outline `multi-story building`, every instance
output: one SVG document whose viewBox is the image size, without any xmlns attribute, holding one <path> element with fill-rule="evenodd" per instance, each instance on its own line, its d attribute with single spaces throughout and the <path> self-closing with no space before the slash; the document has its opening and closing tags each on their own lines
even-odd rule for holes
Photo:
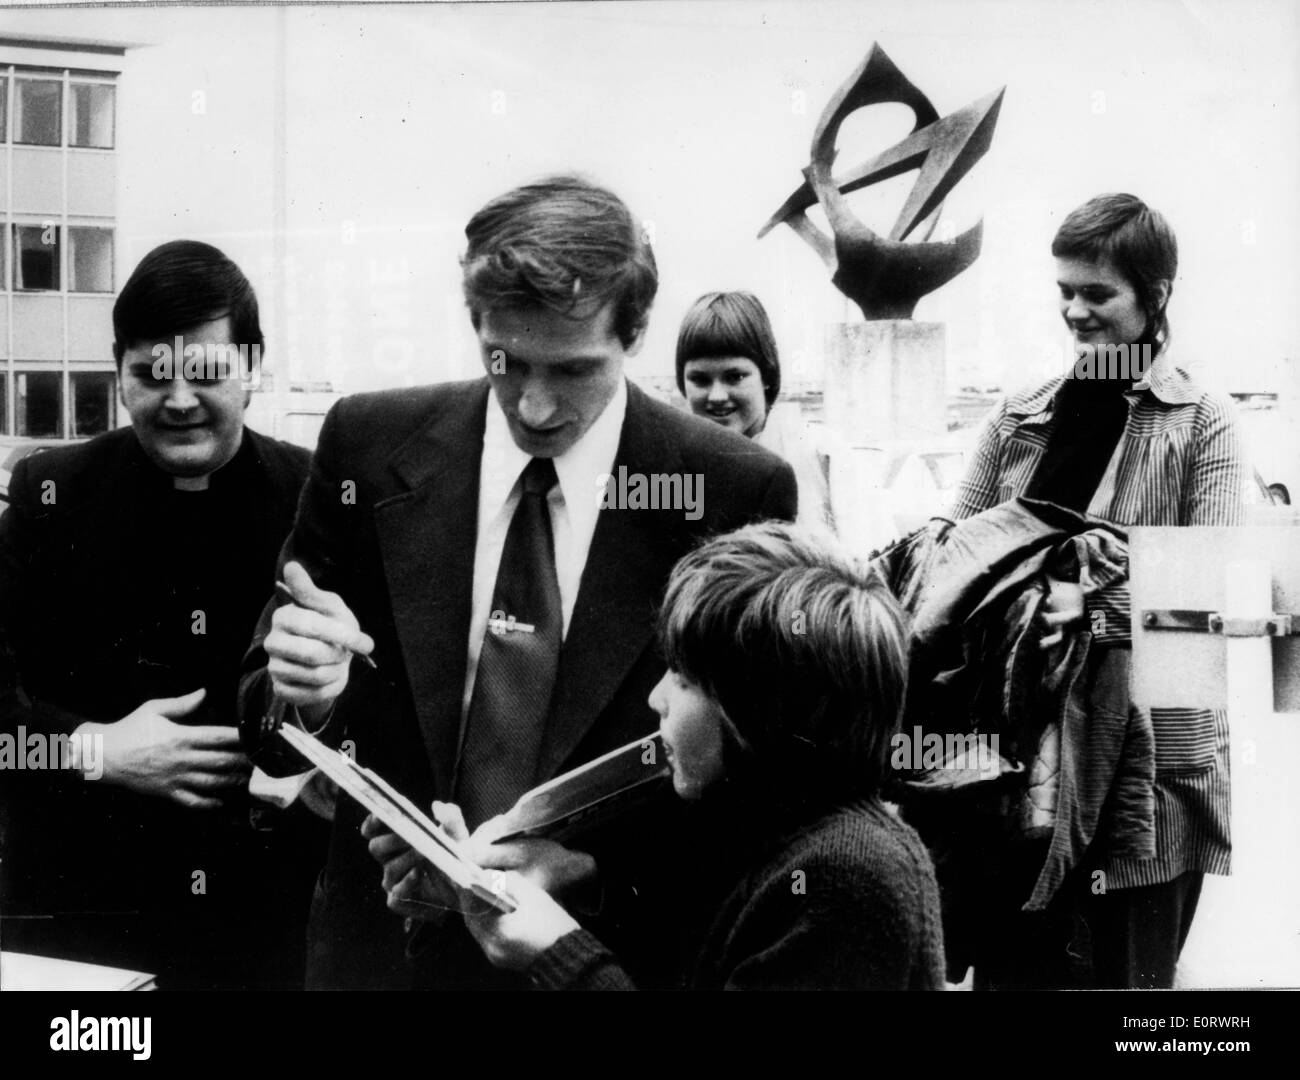
<svg viewBox="0 0 1300 1080">
<path fill-rule="evenodd" d="M 127 47 L 105 42 L 22 39 L 0 35 L 0 274 L 0 434 L 22 438 L 73 439 L 97 434 L 117 424 L 116 374 L 112 354 L 111 310 L 118 281 L 116 253 L 116 83 Z"/>
</svg>

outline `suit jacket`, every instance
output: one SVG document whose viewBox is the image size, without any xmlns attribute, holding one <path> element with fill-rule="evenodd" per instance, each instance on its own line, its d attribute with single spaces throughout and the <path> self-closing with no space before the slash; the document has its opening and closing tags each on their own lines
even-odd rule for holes
<svg viewBox="0 0 1300 1080">
<path fill-rule="evenodd" d="M 31 455 L 14 469 L 9 508 L 0 518 L 0 730 L 16 735 L 70 733 L 84 721 L 114 723 L 148 700 L 207 688 L 202 707 L 178 723 L 234 725 L 239 665 L 258 617 L 311 460 L 308 451 L 247 431 L 235 458 L 214 475 L 193 527 L 169 477 L 147 459 L 133 430 L 126 427 L 84 443 Z M 49 930 L 31 942 L 32 948 L 168 974 L 175 967 L 179 981 L 219 959 L 226 967 L 216 984 L 289 985 L 295 980 L 283 967 L 263 980 L 273 941 L 243 948 L 251 904 L 266 905 L 263 922 L 304 921 L 310 887 L 265 880 L 276 840 L 253 832 L 246 795 L 221 810 L 201 811 L 65 773 L 28 771 L 3 776 L 7 823 L 3 883 L 6 948 L 17 948 L 24 931 Z M 194 891 L 194 871 L 204 872 L 206 892 Z"/>
<path fill-rule="evenodd" d="M 483 380 L 358 396 L 339 402 L 327 417 L 295 527 L 280 560 L 300 560 L 320 586 L 340 594 L 375 641 L 376 671 L 357 664 L 327 726 L 333 739 L 347 739 L 359 763 L 380 773 L 421 806 L 450 796 L 460 737 L 476 539 L 479 474 L 489 383 Z M 601 510 L 561 655 L 550 718 L 541 744 L 538 783 L 656 729 L 658 721 L 645 700 L 664 670 L 653 639 L 658 606 L 670 567 L 703 537 L 768 517 L 794 518 L 797 491 L 790 467 L 749 441 L 662 404 L 629 385 L 627 411 L 612 472 L 702 474 L 703 514 L 693 522 L 679 509 Z M 309 985 L 402 987 L 414 984 L 403 922 L 385 908 L 379 870 L 358 831 L 364 812 L 347 798 L 338 807 L 327 866 L 316 891 L 309 936 Z M 494 977 L 456 918 L 446 921 L 430 964 L 438 985 L 490 985 Z M 263 641 L 277 600 L 270 601 L 245 664 L 241 711 L 255 725 L 269 701 Z M 613 848 L 596 853 L 604 874 L 622 863 L 636 879 L 635 825 L 627 825 Z"/>
</svg>

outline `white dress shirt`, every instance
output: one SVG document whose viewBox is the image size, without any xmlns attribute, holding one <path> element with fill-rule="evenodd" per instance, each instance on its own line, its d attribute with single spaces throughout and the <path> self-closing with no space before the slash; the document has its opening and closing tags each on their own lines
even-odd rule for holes
<svg viewBox="0 0 1300 1080">
<path fill-rule="evenodd" d="M 606 477 L 613 472 L 627 405 L 626 381 L 620 377 L 615 395 L 589 429 L 568 451 L 554 459 L 558 483 L 548 495 L 562 613 L 562 636 L 567 634 L 596 525 Z M 515 444 L 495 393 L 489 392 L 481 462 L 476 539 L 466 674 L 461 717 L 467 716 L 502 553 L 510 522 L 521 497 L 519 478 L 532 457 Z"/>
<path fill-rule="evenodd" d="M 627 406 L 626 380 L 621 378 L 614 396 L 588 431 L 566 453 L 554 459 L 558 483 L 548 495 L 562 613 L 562 635 L 567 635 L 608 476 L 612 474 Z M 521 497 L 519 478 L 532 457 L 516 446 L 494 392 L 489 391 L 482 452 L 467 664 L 462 705 L 462 722 L 467 717 L 478 661 L 490 614 L 495 583 L 510 521 Z M 321 817 L 332 820 L 334 809 L 333 784 L 315 769 L 291 777 L 271 778 L 255 769 L 251 794 L 281 808 L 299 798 Z"/>
</svg>

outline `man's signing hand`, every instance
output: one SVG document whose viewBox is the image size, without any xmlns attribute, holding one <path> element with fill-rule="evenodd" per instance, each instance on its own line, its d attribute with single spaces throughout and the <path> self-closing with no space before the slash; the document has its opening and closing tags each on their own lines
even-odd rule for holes
<svg viewBox="0 0 1300 1080">
<path fill-rule="evenodd" d="M 277 697 L 297 707 L 312 719 L 322 716 L 347 685 L 353 651 L 368 656 L 374 647 L 374 640 L 360 630 L 358 621 L 339 594 L 319 589 L 303 567 L 294 561 L 284 567 L 284 583 L 293 598 L 293 602 L 279 606 L 272 615 L 272 628 L 264 643 L 273 690 Z"/>
</svg>

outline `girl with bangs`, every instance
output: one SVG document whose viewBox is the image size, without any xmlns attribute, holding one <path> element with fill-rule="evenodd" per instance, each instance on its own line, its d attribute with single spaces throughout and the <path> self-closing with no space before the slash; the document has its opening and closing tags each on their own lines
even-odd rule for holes
<svg viewBox="0 0 1300 1080">
<path fill-rule="evenodd" d="M 792 404 L 778 404 L 782 378 L 778 350 L 769 317 L 760 299 L 747 291 L 705 293 L 694 302 L 681 322 L 676 348 L 676 381 L 692 413 L 742 435 L 786 460 L 795 471 L 799 494 L 798 522 L 811 528 L 835 530 L 827 473 L 817 441 Z"/>
</svg>

